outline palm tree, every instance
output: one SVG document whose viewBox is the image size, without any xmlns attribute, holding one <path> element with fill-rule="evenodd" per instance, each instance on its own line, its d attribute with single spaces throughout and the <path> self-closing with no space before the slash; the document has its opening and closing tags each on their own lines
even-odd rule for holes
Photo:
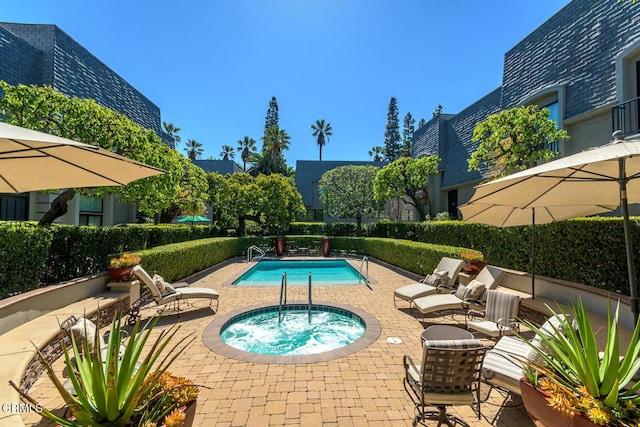
<svg viewBox="0 0 640 427">
<path fill-rule="evenodd" d="M 249 157 L 252 151 L 256 152 L 257 150 L 255 146 L 256 142 L 254 139 L 247 136 L 243 136 L 245 137 L 241 140 L 237 141 L 238 145 L 237 150 L 241 153 L 241 157 L 243 161 L 243 169 L 246 173 L 246 164 Z"/>
<path fill-rule="evenodd" d="M 176 147 L 181 140 L 181 138 L 178 134 L 181 130 L 181 128 L 175 126 L 171 123 L 168 123 L 163 121 L 162 123 L 165 131 L 174 141 L 174 148 Z"/>
<path fill-rule="evenodd" d="M 233 159 L 235 156 L 235 152 L 234 148 L 229 145 L 223 145 L 222 147 L 222 151 L 220 152 L 220 156 L 222 156 L 222 159 L 225 160 Z"/>
<path fill-rule="evenodd" d="M 247 161 L 249 165 L 247 172 L 254 177 L 260 174 L 269 175 L 279 173 L 286 175 L 288 169 L 282 157 L 274 157 L 271 151 L 264 148 L 261 152 L 251 153 Z"/>
<path fill-rule="evenodd" d="M 281 156 L 282 151 L 288 150 L 290 142 L 290 137 L 284 129 L 280 129 L 278 125 L 275 125 L 268 128 L 265 132 L 265 134 L 262 138 L 264 148 L 268 150 L 272 153 L 274 160 Z"/>
<path fill-rule="evenodd" d="M 184 149 L 188 154 L 189 159 L 193 161 L 200 157 L 203 153 L 204 151 L 202 148 L 203 145 L 195 140 L 189 139 L 188 139 L 186 144 L 186 148 Z"/>
<path fill-rule="evenodd" d="M 381 146 L 374 146 L 368 153 L 370 157 L 373 156 L 373 161 L 378 162 L 382 161 L 383 156 L 384 152 L 384 148 Z"/>
<path fill-rule="evenodd" d="M 328 143 L 329 139 L 329 136 L 332 136 L 332 130 L 330 122 L 325 124 L 325 119 L 317 120 L 315 124 L 311 125 L 311 129 L 313 130 L 313 136 L 317 138 L 317 143 L 319 147 L 319 160 L 322 161 L 322 149 L 325 144 L 325 136 Z"/>
</svg>

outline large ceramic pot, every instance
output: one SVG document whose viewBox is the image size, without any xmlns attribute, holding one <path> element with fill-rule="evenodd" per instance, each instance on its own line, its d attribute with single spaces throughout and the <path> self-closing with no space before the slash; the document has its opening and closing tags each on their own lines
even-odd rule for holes
<svg viewBox="0 0 640 427">
<path fill-rule="evenodd" d="M 549 406 L 546 399 L 549 395 L 544 391 L 535 387 L 523 377 L 520 381 L 520 387 L 522 399 L 527 412 L 531 418 L 538 427 L 546 426 L 547 427 L 595 427 L 598 425 L 583 415 L 577 415 L 572 418 L 564 417 L 561 412 Z"/>
<path fill-rule="evenodd" d="M 477 275 L 484 267 L 488 265 L 488 262 L 480 261 L 472 261 L 470 262 L 465 262 L 463 265 L 462 269 L 467 272 L 473 274 Z"/>
<path fill-rule="evenodd" d="M 131 275 L 132 270 L 134 266 L 127 266 L 125 267 L 109 267 L 108 270 L 109 275 L 112 280 L 121 281 L 130 280 L 132 276 Z"/>
</svg>

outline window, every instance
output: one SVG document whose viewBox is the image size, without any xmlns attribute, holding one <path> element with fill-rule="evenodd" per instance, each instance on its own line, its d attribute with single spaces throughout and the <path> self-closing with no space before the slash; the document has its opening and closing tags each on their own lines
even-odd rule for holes
<svg viewBox="0 0 640 427">
<path fill-rule="evenodd" d="M 558 129 L 558 123 L 560 122 L 559 111 L 559 107 L 558 100 L 554 102 L 543 107 L 547 108 L 550 112 L 549 118 L 555 121 L 556 125 L 556 129 Z M 559 152 L 559 146 L 558 141 L 551 141 L 547 143 L 547 149 L 552 151 Z"/>
<path fill-rule="evenodd" d="M 103 205 L 103 200 L 104 199 L 81 195 L 80 198 L 80 204 L 79 225 L 91 225 L 98 226 L 102 225 Z"/>
</svg>

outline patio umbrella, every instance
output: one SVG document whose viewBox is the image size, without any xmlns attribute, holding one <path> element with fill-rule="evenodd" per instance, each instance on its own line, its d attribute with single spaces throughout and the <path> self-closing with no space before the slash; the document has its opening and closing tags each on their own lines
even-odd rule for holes
<svg viewBox="0 0 640 427">
<path fill-rule="evenodd" d="M 577 206 L 556 206 L 532 208 L 519 208 L 512 206 L 482 203 L 471 201 L 459 207 L 464 221 L 486 224 L 500 227 L 532 225 L 531 270 L 531 287 L 532 299 L 535 299 L 535 274 L 536 252 L 536 233 L 535 228 L 536 224 L 543 224 L 578 217 L 592 215 L 613 210 L 618 206 L 583 205 Z"/>
<path fill-rule="evenodd" d="M 469 203 L 508 205 L 523 209 L 568 206 L 620 206 L 622 211 L 629 282 L 631 295 L 630 304 L 636 323 L 638 318 L 638 301 L 629 218 L 628 203 L 640 203 L 640 140 L 630 141 L 616 139 L 608 144 L 555 160 L 491 182 L 477 186 L 474 195 Z"/>
<path fill-rule="evenodd" d="M 193 223 L 197 222 L 202 223 L 211 221 L 209 218 L 201 216 L 185 216 L 178 219 L 177 222 L 181 223 L 185 223 L 189 222 Z"/>
<path fill-rule="evenodd" d="M 89 187 L 122 186 L 139 179 L 164 173 L 165 171 L 126 158 L 108 150 L 48 134 L 0 122 L 0 193 L 19 193 L 38 190 Z"/>
</svg>

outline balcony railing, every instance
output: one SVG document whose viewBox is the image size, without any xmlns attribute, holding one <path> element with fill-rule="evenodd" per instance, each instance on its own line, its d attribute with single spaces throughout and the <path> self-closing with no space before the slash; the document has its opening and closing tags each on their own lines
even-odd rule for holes
<svg viewBox="0 0 640 427">
<path fill-rule="evenodd" d="M 612 132 L 619 130 L 623 132 L 624 136 L 626 136 L 640 133 L 639 123 L 640 115 L 639 102 L 640 104 L 640 97 L 627 101 L 612 108 Z"/>
</svg>

